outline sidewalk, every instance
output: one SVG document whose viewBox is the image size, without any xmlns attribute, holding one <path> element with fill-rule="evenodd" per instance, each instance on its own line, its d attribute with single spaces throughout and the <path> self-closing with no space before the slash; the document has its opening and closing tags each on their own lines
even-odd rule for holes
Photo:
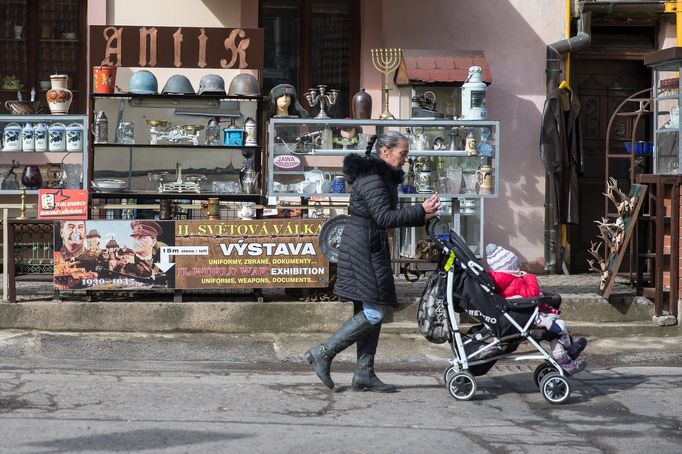
<svg viewBox="0 0 682 454">
<path fill-rule="evenodd" d="M 280 289 L 263 289 L 264 303 L 256 303 L 254 297 L 241 291 L 228 294 L 214 292 L 186 293 L 182 303 L 173 303 L 173 295 L 169 292 L 155 292 L 130 294 L 126 292 L 102 293 L 98 301 L 90 302 L 84 294 L 62 294 L 62 302 L 52 302 L 53 290 L 51 282 L 21 282 L 17 284 L 17 304 L 0 304 L 0 329 L 27 329 L 80 332 L 86 331 L 129 332 L 190 332 L 244 334 L 265 333 L 281 334 L 328 333 L 337 328 L 352 312 L 351 304 L 334 301 L 305 301 L 303 297 Z M 637 296 L 625 279 L 618 278 L 609 302 L 597 294 L 599 276 L 595 274 L 538 276 L 543 291 L 562 294 L 562 315 L 576 334 L 603 337 L 645 336 L 650 337 L 679 336 L 682 332 L 679 326 L 660 326 L 652 320 L 655 308 L 649 300 Z M 401 276 L 396 276 L 396 285 L 401 305 L 392 313 L 387 314 L 384 332 L 405 335 L 420 335 L 415 322 L 418 301 L 426 281 L 425 276 L 414 282 L 408 282 Z"/>
</svg>

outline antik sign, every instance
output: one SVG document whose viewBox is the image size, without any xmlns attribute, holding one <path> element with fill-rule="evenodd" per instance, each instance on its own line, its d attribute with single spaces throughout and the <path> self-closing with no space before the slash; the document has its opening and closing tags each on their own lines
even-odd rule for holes
<svg viewBox="0 0 682 454">
<path fill-rule="evenodd" d="M 138 26 L 111 26 L 90 26 L 90 60 L 94 65 L 132 67 L 153 67 L 247 69 L 263 69 L 263 59 L 264 37 L 263 29 L 172 27 Z"/>
</svg>

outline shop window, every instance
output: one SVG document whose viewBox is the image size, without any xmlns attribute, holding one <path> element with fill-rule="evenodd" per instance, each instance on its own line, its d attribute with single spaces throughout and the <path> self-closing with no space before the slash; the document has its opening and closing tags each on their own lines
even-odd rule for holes
<svg viewBox="0 0 682 454">
<path fill-rule="evenodd" d="M 85 112 L 85 95 L 86 82 L 82 75 L 87 73 L 85 66 L 85 48 L 84 44 L 85 32 L 86 0 L 3 0 L 0 9 L 0 76 L 2 80 L 0 87 L 0 101 L 17 98 L 17 91 L 21 92 L 24 100 L 28 100 L 32 89 L 36 89 L 36 98 L 47 108 L 45 93 L 50 87 L 50 75 L 57 73 L 69 75 L 68 85 L 74 96 L 69 113 Z"/>
<path fill-rule="evenodd" d="M 358 0 L 293 0 L 289 1 L 261 0 L 260 5 L 260 25 L 265 31 L 264 89 L 266 93 L 277 84 L 288 83 L 296 87 L 300 102 L 314 117 L 318 112 L 318 107 L 309 107 L 303 95 L 309 88 L 324 84 L 330 89 L 340 90 L 336 105 L 329 115 L 338 118 L 344 118 L 350 116 L 350 99 L 359 87 L 359 39 Z"/>
</svg>

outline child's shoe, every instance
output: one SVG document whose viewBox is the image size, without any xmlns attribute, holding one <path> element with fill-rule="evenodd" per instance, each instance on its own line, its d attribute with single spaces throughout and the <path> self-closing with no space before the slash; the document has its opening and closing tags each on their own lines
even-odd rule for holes
<svg viewBox="0 0 682 454">
<path fill-rule="evenodd" d="M 570 358 L 574 360 L 579 357 L 580 353 L 583 351 L 586 346 L 587 342 L 586 338 L 582 337 L 572 342 L 570 346 L 566 350 Z"/>
<path fill-rule="evenodd" d="M 564 364 L 560 364 L 568 376 L 574 375 L 582 371 L 586 368 L 587 364 L 584 360 L 572 360 Z"/>
</svg>

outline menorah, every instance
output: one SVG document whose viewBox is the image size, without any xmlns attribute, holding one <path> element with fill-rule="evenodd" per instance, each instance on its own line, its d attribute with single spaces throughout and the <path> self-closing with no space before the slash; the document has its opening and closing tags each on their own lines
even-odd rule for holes
<svg viewBox="0 0 682 454">
<path fill-rule="evenodd" d="M 384 93 L 384 109 L 380 116 L 381 119 L 392 119 L 396 118 L 389 112 L 388 106 L 389 96 L 388 80 L 389 74 L 393 72 L 399 65 L 401 57 L 401 48 L 381 48 L 379 49 L 371 49 L 372 62 L 375 68 L 380 72 L 384 74 L 384 88 L 382 89 Z"/>
<path fill-rule="evenodd" d="M 329 117 L 326 112 L 326 109 L 336 104 L 339 92 L 337 89 L 331 89 L 329 94 L 326 93 L 327 85 L 318 85 L 318 88 L 309 88 L 305 95 L 305 97 L 311 108 L 318 104 L 319 104 L 320 108 L 319 114 L 314 118 L 319 118 L 324 119 Z"/>
</svg>

